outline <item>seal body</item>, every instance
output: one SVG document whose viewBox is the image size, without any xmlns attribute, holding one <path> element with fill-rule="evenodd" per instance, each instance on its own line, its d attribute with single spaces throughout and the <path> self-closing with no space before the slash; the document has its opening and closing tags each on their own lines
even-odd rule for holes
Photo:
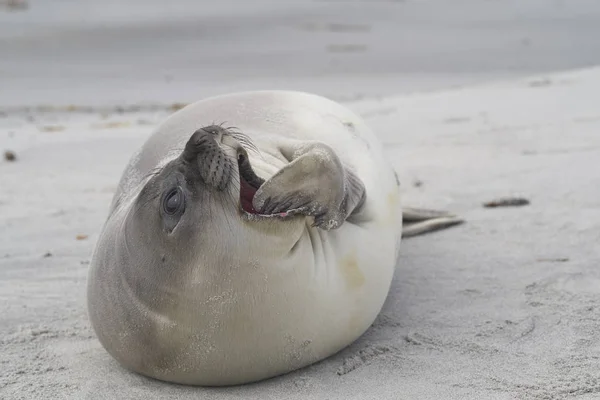
<svg viewBox="0 0 600 400">
<path fill-rule="evenodd" d="M 353 342 L 372 324 L 382 307 L 391 284 L 401 238 L 402 222 L 397 178 L 376 137 L 361 118 L 339 104 L 314 94 L 282 91 L 241 92 L 202 100 L 173 113 L 148 139 L 126 167 L 91 261 L 88 283 L 88 306 L 91 323 L 103 347 L 126 368 L 157 379 L 178 383 L 210 386 L 248 383 L 292 371 L 328 357 Z M 365 191 L 353 212 L 331 230 L 313 226 L 317 218 L 300 214 L 286 217 L 243 215 L 238 194 L 244 188 L 236 169 L 225 179 L 210 150 L 197 161 L 212 160 L 197 182 L 212 182 L 211 189 L 191 190 L 187 207 L 176 227 L 158 221 L 153 204 L 166 204 L 167 211 L 180 207 L 181 199 L 172 194 L 161 203 L 159 193 L 170 178 L 159 174 L 190 148 L 190 136 L 201 127 L 216 123 L 233 126 L 246 136 L 238 141 L 249 150 L 245 154 L 264 187 L 295 158 L 287 149 L 306 143 L 322 143 L 334 152 L 341 163 L 362 185 Z M 321 174 L 304 178 L 310 186 L 302 186 L 301 172 L 314 165 L 310 162 L 297 166 L 295 178 L 287 180 L 290 191 L 297 187 L 315 196 L 328 193 L 330 188 L 317 186 L 310 192 L 311 179 L 318 181 Z M 185 178 L 185 184 L 193 187 L 193 179 Z M 228 150 L 225 137 L 219 146 Z M 327 154 L 320 159 L 327 163 Z"/>
</svg>

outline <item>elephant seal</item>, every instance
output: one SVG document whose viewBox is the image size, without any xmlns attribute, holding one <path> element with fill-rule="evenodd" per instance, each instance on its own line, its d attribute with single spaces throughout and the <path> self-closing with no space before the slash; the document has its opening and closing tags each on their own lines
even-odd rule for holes
<svg viewBox="0 0 600 400">
<path fill-rule="evenodd" d="M 397 175 L 384 156 L 382 146 L 363 120 L 343 106 L 322 97 L 301 92 L 261 91 L 230 94 L 201 100 L 174 113 L 159 126 L 130 161 L 123 174 L 92 257 L 88 280 L 88 310 L 92 326 L 104 348 L 124 367 L 155 379 L 184 384 L 214 386 L 248 383 L 279 375 L 324 359 L 353 342 L 373 323 L 387 296 L 397 259 L 403 226 Z M 411 212 L 412 235 L 456 223 L 460 220 L 445 213 Z"/>
</svg>

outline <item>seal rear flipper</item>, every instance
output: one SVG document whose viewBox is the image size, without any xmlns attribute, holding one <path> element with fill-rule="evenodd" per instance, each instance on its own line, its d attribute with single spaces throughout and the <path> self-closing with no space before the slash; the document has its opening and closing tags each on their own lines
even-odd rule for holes
<svg viewBox="0 0 600 400">
<path fill-rule="evenodd" d="M 364 203 L 365 195 L 364 185 L 360 179 L 348 169 L 343 166 L 339 158 L 329 146 L 319 142 L 300 142 L 280 149 L 283 156 L 287 158 L 290 162 L 262 185 L 255 194 L 253 201 L 253 206 L 261 214 L 274 214 L 285 213 L 290 215 L 299 214 L 314 217 L 314 226 L 327 230 L 339 228 L 350 214 Z"/>
<path fill-rule="evenodd" d="M 407 207 L 403 209 L 402 215 L 403 219 L 402 237 L 411 237 L 421 235 L 464 223 L 465 221 L 459 217 L 444 211 L 428 209 L 423 209 Z"/>
</svg>

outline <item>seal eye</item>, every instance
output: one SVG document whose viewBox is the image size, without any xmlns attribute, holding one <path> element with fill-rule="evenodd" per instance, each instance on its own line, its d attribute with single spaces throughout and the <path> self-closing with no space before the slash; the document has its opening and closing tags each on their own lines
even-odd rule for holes
<svg viewBox="0 0 600 400">
<path fill-rule="evenodd" d="M 184 205 L 184 201 L 183 194 L 180 188 L 178 187 L 170 190 L 166 195 L 163 200 L 163 207 L 165 214 L 172 215 L 183 209 Z"/>
</svg>

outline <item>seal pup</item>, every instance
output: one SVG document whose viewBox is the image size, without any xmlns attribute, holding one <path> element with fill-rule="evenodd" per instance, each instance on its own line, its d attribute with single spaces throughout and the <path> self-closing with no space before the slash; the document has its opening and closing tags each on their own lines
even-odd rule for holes
<svg viewBox="0 0 600 400">
<path fill-rule="evenodd" d="M 385 157 L 381 144 L 360 117 L 336 102 L 312 94 L 283 91 L 262 91 L 231 94 L 204 99 L 179 110 L 164 121 L 131 159 L 122 176 L 92 257 L 88 281 L 88 309 L 91 323 L 102 346 L 123 366 L 146 376 L 175 383 L 214 386 L 248 383 L 286 373 L 326 358 L 352 343 L 373 323 L 386 298 L 396 265 L 403 225 L 397 174 Z M 411 222 L 405 234 L 412 236 L 461 222 L 459 218 L 441 212 L 414 209 L 404 213 Z M 228 125 L 216 125 L 210 121 L 225 121 Z"/>
</svg>

